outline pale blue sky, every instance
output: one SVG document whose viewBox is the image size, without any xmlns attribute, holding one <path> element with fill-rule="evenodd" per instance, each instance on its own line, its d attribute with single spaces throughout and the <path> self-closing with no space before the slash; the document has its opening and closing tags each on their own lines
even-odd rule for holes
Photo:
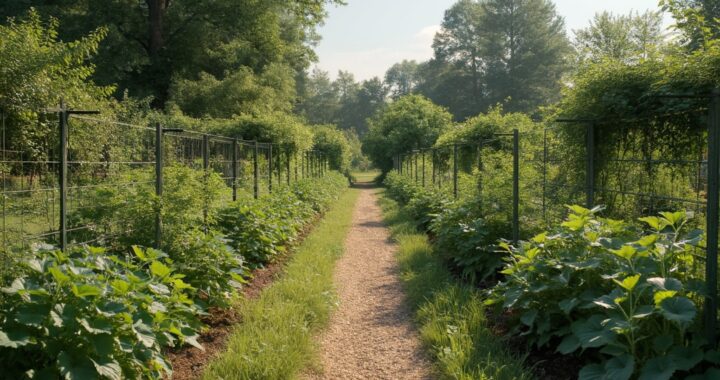
<svg viewBox="0 0 720 380">
<path fill-rule="evenodd" d="M 432 56 L 432 40 L 446 11 L 456 0 L 347 0 L 348 6 L 329 8 L 330 15 L 325 25 L 319 31 L 323 38 L 317 49 L 320 59 L 318 66 L 322 69 L 330 72 L 333 78 L 338 70 L 350 71 L 360 80 L 368 79 L 374 76 L 382 77 L 387 69 L 395 63 L 404 59 L 427 60 Z M 606 10 L 619 13 L 657 9 L 658 0 L 555 0 L 559 14 L 564 17 L 568 30 L 568 35 L 572 36 L 571 30 L 585 27 L 596 12 Z"/>
</svg>

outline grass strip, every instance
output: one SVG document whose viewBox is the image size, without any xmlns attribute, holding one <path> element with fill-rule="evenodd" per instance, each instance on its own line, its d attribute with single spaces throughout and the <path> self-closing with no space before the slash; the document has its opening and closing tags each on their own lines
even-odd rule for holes
<svg viewBox="0 0 720 380">
<path fill-rule="evenodd" d="M 240 303 L 239 307 L 242 321 L 229 339 L 226 351 L 211 362 L 203 375 L 203 379 L 293 379 L 299 371 L 315 359 L 316 352 L 315 333 L 328 323 L 329 317 L 337 302 L 333 284 L 333 273 L 336 261 L 343 254 L 345 237 L 352 223 L 352 213 L 360 191 L 351 188 L 343 194 L 313 231 L 298 248 L 278 281 L 263 292 L 258 300 Z"/>
<path fill-rule="evenodd" d="M 494 335 L 488 327 L 483 303 L 477 290 L 456 280 L 439 257 L 435 255 L 426 235 L 418 232 L 413 221 L 393 200 L 383 197 L 381 202 L 386 222 L 390 227 L 393 238 L 399 245 L 397 256 L 401 271 L 401 278 L 405 286 L 408 301 L 415 312 L 422 340 L 434 359 L 437 372 L 441 379 L 473 380 L 482 379 L 502 380 L 507 379 L 532 379 L 533 375 L 529 369 L 524 366 L 523 360 L 510 353 L 501 338 Z"/>
</svg>

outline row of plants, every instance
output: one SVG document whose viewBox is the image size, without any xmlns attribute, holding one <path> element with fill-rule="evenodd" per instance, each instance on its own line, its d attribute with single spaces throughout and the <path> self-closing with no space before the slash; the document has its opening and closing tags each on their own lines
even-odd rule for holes
<svg viewBox="0 0 720 380">
<path fill-rule="evenodd" d="M 392 173 L 387 176 L 388 195 L 403 203 L 418 224 L 433 237 L 437 254 L 466 278 L 486 289 L 485 305 L 492 306 L 507 326 L 508 337 L 521 337 L 533 349 L 544 351 L 553 350 L 559 355 L 571 355 L 584 365 L 579 373 L 579 379 L 669 379 L 678 378 L 707 379 L 720 377 L 720 353 L 705 339 L 701 315 L 704 293 L 703 269 L 704 235 L 702 230 L 690 228 L 692 221 L 686 212 L 662 213 L 658 216 L 643 218 L 636 222 L 601 218 L 602 208 L 588 209 L 572 205 L 565 221 L 517 245 L 504 240 L 510 232 L 509 225 L 498 223 L 495 216 L 482 214 L 477 200 L 469 199 L 451 202 L 429 189 L 418 188 L 411 179 Z"/>
<path fill-rule="evenodd" d="M 227 205 L 217 202 L 216 193 L 225 184 L 214 176 L 179 167 L 166 170 L 166 189 L 173 189 L 160 201 L 151 190 L 152 185 L 138 179 L 136 186 L 103 186 L 94 190 L 92 205 L 71 216 L 73 220 L 94 219 L 96 234 L 111 232 L 105 239 L 105 248 L 79 246 L 64 252 L 49 246 L 37 246 L 27 252 L 18 252 L 12 280 L 3 281 L 0 297 L 0 366 L 8 378 L 56 379 L 129 378 L 163 378 L 173 371 L 164 356 L 165 349 L 186 344 L 201 348 L 196 339 L 203 328 L 201 319 L 212 306 L 226 306 L 250 276 L 250 269 L 265 265 L 277 259 L 302 232 L 306 225 L 323 212 L 348 184 L 344 176 L 330 172 L 323 178 L 301 181 L 255 200 L 247 196 Z M 154 245 L 154 218 L 156 207 L 161 207 L 165 230 L 159 249 L 147 248 Z M 141 180 L 141 171 L 132 174 Z"/>
</svg>

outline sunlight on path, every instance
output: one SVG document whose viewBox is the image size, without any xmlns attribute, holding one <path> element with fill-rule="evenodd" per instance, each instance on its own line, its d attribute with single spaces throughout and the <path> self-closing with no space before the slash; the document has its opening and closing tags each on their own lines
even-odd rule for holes
<svg viewBox="0 0 720 380">
<path fill-rule="evenodd" d="M 411 314 L 405 305 L 402 285 L 398 278 L 398 270 L 394 255 L 396 248 L 389 240 L 389 233 L 382 223 L 381 211 L 376 202 L 375 189 L 362 189 L 353 217 L 353 225 L 345 242 L 346 252 L 336 268 L 335 279 L 341 304 L 333 317 L 327 330 L 321 337 L 323 374 L 306 375 L 308 379 L 430 379 L 430 366 L 424 354 L 416 331 L 411 321 Z"/>
</svg>

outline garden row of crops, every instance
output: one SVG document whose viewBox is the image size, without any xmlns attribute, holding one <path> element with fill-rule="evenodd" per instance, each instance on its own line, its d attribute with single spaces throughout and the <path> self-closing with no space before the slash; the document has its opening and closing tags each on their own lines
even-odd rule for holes
<svg viewBox="0 0 720 380">
<path fill-rule="evenodd" d="M 239 156 L 211 146 L 207 135 L 188 136 L 189 131 L 177 131 L 163 141 L 165 164 L 157 166 L 156 146 L 142 127 L 134 132 L 127 128 L 121 133 L 108 135 L 104 145 L 88 144 L 90 138 L 71 139 L 65 173 L 57 173 L 63 164 L 50 158 L 44 161 L 3 160 L 4 245 L 1 277 L 5 286 L 0 294 L 0 366 L 8 378 L 163 378 L 173 371 L 164 354 L 168 348 L 190 345 L 202 348 L 196 339 L 203 328 L 202 318 L 212 307 L 227 307 L 250 277 L 252 270 L 274 262 L 347 186 L 346 177 L 330 169 L 315 156 L 289 155 L 287 149 L 270 153 L 271 145 L 251 146 L 250 155 Z M 65 218 L 67 249 L 58 250 L 58 218 Z M 76 137 L 101 121 L 93 120 L 84 125 L 78 122 L 74 130 Z M 237 147 L 237 140 L 223 139 L 223 144 Z M 40 233 L 30 236 L 27 226 L 34 226 Z M 94 147 L 103 159 L 91 160 Z M 64 198 L 65 206 L 59 211 L 55 207 Z M 8 232 L 14 223 L 18 236 Z M 39 200 L 47 193 L 48 202 Z M 64 195 L 62 176 L 66 179 Z"/>
<path fill-rule="evenodd" d="M 567 218 L 549 226 L 546 230 L 516 244 L 502 238 L 510 239 L 509 224 L 498 221 L 492 211 L 482 212 L 482 201 L 477 193 L 454 200 L 451 193 L 417 183 L 414 177 L 391 171 L 385 180 L 389 195 L 400 202 L 417 221 L 417 227 L 432 235 L 436 251 L 456 272 L 485 289 L 487 305 L 492 305 L 497 315 L 504 315 L 506 335 L 522 337 L 532 349 L 551 350 L 560 355 L 571 355 L 583 366 L 579 373 L 580 379 L 629 379 L 638 376 L 642 379 L 699 378 L 716 378 L 719 374 L 720 356 L 704 333 L 701 309 L 705 292 L 704 273 L 698 271 L 694 261 L 702 260 L 704 237 L 702 230 L 693 228 L 687 212 L 667 212 L 637 220 L 614 220 L 601 217 L 602 208 L 588 209 L 578 206 L 569 207 Z"/>
</svg>

